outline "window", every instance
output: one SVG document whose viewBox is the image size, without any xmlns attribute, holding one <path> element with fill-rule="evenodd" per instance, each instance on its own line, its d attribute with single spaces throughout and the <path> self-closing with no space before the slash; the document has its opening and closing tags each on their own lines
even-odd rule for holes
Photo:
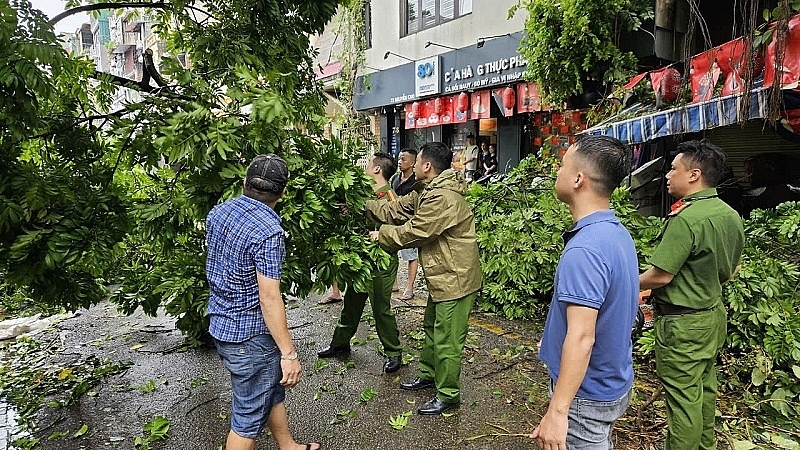
<svg viewBox="0 0 800 450">
<path fill-rule="evenodd" d="M 402 19 L 405 23 L 403 30 L 403 36 L 413 34 L 425 29 L 434 27 L 472 12 L 472 0 L 402 0 L 405 6 Z"/>
<path fill-rule="evenodd" d="M 363 12 L 363 16 L 365 25 L 364 32 L 365 33 L 364 40 L 365 48 L 368 49 L 372 48 L 372 34 L 371 11 L 371 7 L 370 2 L 365 2 Z"/>
</svg>

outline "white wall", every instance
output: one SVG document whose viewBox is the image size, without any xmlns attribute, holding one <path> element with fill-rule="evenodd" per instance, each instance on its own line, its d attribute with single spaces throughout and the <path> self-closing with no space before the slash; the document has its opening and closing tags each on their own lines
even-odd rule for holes
<svg viewBox="0 0 800 450">
<path fill-rule="evenodd" d="M 456 48 L 461 48 L 476 44 L 479 37 L 498 35 L 522 31 L 527 12 L 523 10 L 518 12 L 511 20 L 507 19 L 509 9 L 516 4 L 518 0 L 473 0 L 473 12 L 438 26 L 421 31 L 401 38 L 401 22 L 400 17 L 401 9 L 405 4 L 405 0 L 396 1 L 386 0 L 371 0 L 372 26 L 372 48 L 366 51 L 366 65 L 380 69 L 390 68 L 408 63 L 409 62 L 392 54 L 384 61 L 383 56 L 387 50 L 415 60 L 451 51 L 446 48 L 436 46 L 424 47 L 428 41 Z"/>
</svg>

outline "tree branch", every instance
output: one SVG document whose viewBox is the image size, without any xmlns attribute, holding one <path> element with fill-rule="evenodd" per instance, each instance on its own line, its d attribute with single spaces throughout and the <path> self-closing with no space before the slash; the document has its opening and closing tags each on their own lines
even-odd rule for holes
<svg viewBox="0 0 800 450">
<path fill-rule="evenodd" d="M 165 2 L 149 3 L 151 2 L 123 2 L 119 3 L 111 2 L 101 2 L 103 3 L 98 3 L 81 6 L 67 10 L 53 17 L 49 22 L 50 25 L 54 25 L 65 18 L 78 13 L 106 9 L 137 8 L 150 8 L 171 9 L 172 5 Z"/>
</svg>

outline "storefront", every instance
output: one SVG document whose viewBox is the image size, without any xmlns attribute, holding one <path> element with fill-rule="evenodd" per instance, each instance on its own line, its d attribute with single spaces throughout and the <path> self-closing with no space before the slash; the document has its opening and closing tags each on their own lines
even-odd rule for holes
<svg viewBox="0 0 800 450">
<path fill-rule="evenodd" d="M 374 112 L 380 115 L 381 149 L 396 154 L 401 147 L 419 148 L 423 143 L 435 140 L 442 141 L 454 149 L 464 148 L 468 134 L 474 134 L 478 143 L 497 144 L 499 171 L 504 171 L 516 165 L 519 160 L 543 146 L 565 149 L 578 133 L 586 128 L 585 114 L 580 111 L 552 111 L 541 104 L 536 84 L 524 82 L 523 76 L 527 63 L 517 52 L 521 33 L 514 33 L 483 42 L 479 45 L 461 48 L 385 70 L 377 71 L 359 79 L 359 93 L 353 97 L 356 110 Z"/>
</svg>

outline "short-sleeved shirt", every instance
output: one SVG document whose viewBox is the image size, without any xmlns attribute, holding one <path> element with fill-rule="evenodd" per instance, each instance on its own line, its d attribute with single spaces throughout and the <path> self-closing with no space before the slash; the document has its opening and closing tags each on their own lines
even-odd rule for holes
<svg viewBox="0 0 800 450">
<path fill-rule="evenodd" d="M 619 221 L 612 210 L 603 210 L 582 218 L 565 236 L 566 243 L 556 271 L 554 292 L 545 326 L 539 358 L 547 365 L 551 379 L 558 380 L 564 341 L 567 333 L 567 305 L 577 305 L 598 310 L 595 338 L 586 374 L 576 395 L 581 398 L 596 401 L 611 401 L 619 399 L 631 389 L 634 376 L 633 368 L 631 331 L 638 306 L 638 262 L 634 243 L 628 231 Z"/>
<path fill-rule="evenodd" d="M 210 286 L 210 294 L 207 312 L 210 319 L 209 333 L 217 340 L 228 342 L 242 342 L 256 335 L 269 333 L 260 306 L 257 277 L 257 272 L 268 278 L 279 280 L 281 275 L 281 266 L 286 254 L 283 230 L 280 225 L 281 219 L 274 210 L 264 203 L 243 195 L 213 207 L 206 220 L 206 242 L 208 250 L 206 273 Z"/>
<path fill-rule="evenodd" d="M 466 150 L 464 154 L 464 162 L 470 159 L 474 160 L 466 163 L 465 169 L 474 171 L 477 167 L 478 148 L 475 144 L 471 146 L 467 146 Z"/>
<path fill-rule="evenodd" d="M 665 225 L 660 242 L 649 262 L 654 266 L 675 276 L 667 285 L 653 290 L 652 295 L 656 301 L 696 309 L 707 309 L 716 306 L 721 300 L 723 283 L 731 277 L 740 259 L 744 242 L 743 222 L 737 212 L 717 197 L 717 189 L 707 189 L 682 199 L 684 206 L 678 213 L 669 217 Z"/>
</svg>

